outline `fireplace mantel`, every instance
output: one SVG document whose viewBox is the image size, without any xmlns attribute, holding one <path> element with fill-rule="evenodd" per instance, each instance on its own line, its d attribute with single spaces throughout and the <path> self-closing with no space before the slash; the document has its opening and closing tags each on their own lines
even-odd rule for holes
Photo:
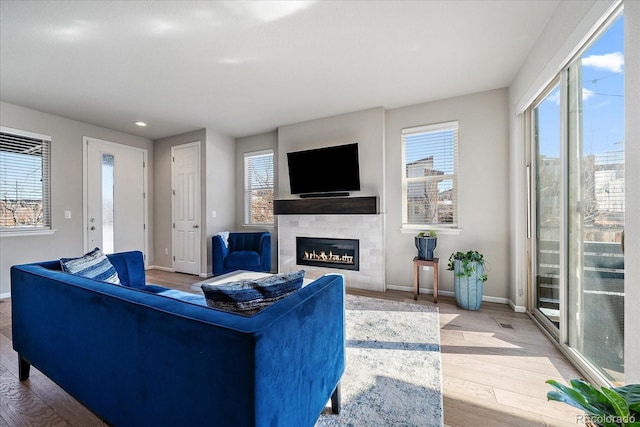
<svg viewBox="0 0 640 427">
<path fill-rule="evenodd" d="M 293 199 L 282 199 L 274 201 L 274 215 L 281 215 L 334 214 L 378 214 L 378 199 L 375 195 L 365 197 L 335 197 L 315 198 Z"/>
</svg>

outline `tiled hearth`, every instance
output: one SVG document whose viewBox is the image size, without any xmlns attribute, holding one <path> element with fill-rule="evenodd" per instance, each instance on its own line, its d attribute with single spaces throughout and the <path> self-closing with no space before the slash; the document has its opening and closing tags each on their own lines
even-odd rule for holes
<svg viewBox="0 0 640 427">
<path fill-rule="evenodd" d="M 285 273 L 305 269 L 307 278 L 314 279 L 328 273 L 339 273 L 344 275 L 347 287 L 359 288 L 376 291 L 385 291 L 384 280 L 385 276 L 383 238 L 383 214 L 348 215 L 278 215 L 278 243 L 279 273 Z M 337 238 L 359 240 L 359 271 L 355 271 L 343 269 L 334 269 L 296 264 L 296 237 Z"/>
</svg>

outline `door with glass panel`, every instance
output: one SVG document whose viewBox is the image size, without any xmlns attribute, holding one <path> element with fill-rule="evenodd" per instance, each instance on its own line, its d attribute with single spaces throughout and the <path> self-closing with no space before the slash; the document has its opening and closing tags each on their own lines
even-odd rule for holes
<svg viewBox="0 0 640 427">
<path fill-rule="evenodd" d="M 139 249 L 145 254 L 146 233 L 145 218 L 146 203 L 145 190 L 145 150 L 107 142 L 91 138 L 85 138 L 87 146 L 86 155 L 86 190 L 85 194 L 86 206 L 86 231 L 87 251 L 99 246 L 105 254 Z"/>
<path fill-rule="evenodd" d="M 533 279 L 534 314 L 583 369 L 613 384 L 624 384 L 624 277 L 625 177 L 624 92 L 624 18 L 620 10 L 590 41 L 531 109 L 534 177 L 532 188 L 535 231 L 532 241 L 534 246 Z"/>
</svg>

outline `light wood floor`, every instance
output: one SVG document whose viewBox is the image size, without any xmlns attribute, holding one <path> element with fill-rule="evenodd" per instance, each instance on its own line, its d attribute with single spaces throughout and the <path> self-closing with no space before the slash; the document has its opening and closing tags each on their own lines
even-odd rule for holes
<svg viewBox="0 0 640 427">
<path fill-rule="evenodd" d="M 551 389 L 544 381 L 551 378 L 564 381 L 581 376 L 524 313 L 515 313 L 506 305 L 483 302 L 480 311 L 459 310 L 453 299 L 440 296 L 438 305 L 440 316 L 445 425 L 450 426 L 570 426 L 583 425 L 575 418 L 581 413 L 566 405 L 546 400 L 546 393 Z M 17 380 L 17 354 L 12 350 L 10 300 L 0 300 L 0 427 L 35 426 L 105 426 L 95 416 L 42 374 L 32 367 L 30 379 L 22 383 Z M 191 292 L 190 285 L 203 279 L 195 276 L 151 270 L 147 274 L 147 281 L 165 286 Z M 422 295 L 415 303 L 410 292 L 390 291 L 383 293 L 349 290 L 349 293 L 433 306 L 430 295 Z"/>
</svg>

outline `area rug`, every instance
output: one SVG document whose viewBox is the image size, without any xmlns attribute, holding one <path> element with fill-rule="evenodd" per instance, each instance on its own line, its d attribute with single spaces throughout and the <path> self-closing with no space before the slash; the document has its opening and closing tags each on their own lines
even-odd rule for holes
<svg viewBox="0 0 640 427">
<path fill-rule="evenodd" d="M 342 409 L 339 415 L 331 414 L 330 407 L 325 408 L 315 426 L 443 426 L 443 407 L 438 308 L 352 295 L 346 295 L 346 370 L 341 382 L 342 398 Z"/>
</svg>

